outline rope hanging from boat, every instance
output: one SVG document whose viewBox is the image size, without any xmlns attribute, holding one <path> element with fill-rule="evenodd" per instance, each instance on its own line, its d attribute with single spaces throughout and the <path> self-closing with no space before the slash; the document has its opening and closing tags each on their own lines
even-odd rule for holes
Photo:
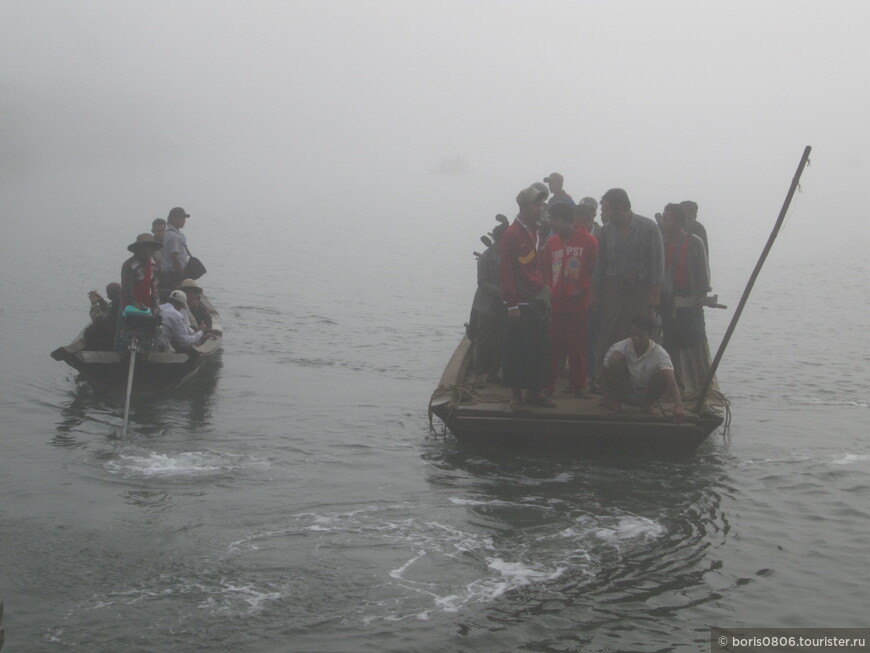
<svg viewBox="0 0 870 653">
<path fill-rule="evenodd" d="M 477 402 L 486 403 L 499 403 L 504 399 L 500 396 L 495 394 L 485 394 L 472 384 L 453 384 L 441 385 L 435 390 L 430 398 L 428 409 L 428 415 L 431 432 L 435 432 L 433 421 L 434 412 L 432 406 L 435 401 L 445 398 L 449 398 L 449 411 L 447 416 L 448 420 L 460 404 L 468 404 Z M 444 433 L 446 433 L 446 420 L 444 420 Z"/>
</svg>

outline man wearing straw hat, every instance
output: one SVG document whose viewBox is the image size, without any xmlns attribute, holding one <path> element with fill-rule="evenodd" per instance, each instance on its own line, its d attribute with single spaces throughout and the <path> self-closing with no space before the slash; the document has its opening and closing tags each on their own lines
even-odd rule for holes
<svg viewBox="0 0 870 653">
<path fill-rule="evenodd" d="M 151 233 L 142 233 L 137 236 L 136 241 L 130 244 L 127 249 L 134 254 L 123 263 L 121 271 L 121 306 L 133 305 L 143 309 L 154 309 L 157 304 L 156 299 L 157 295 L 156 286 L 157 281 L 156 272 L 156 265 L 153 259 L 154 252 L 163 246 Z"/>
</svg>

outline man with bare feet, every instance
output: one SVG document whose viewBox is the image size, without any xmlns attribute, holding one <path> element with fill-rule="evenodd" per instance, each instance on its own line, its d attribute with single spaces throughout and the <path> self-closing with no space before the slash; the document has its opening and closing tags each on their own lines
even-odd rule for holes
<svg viewBox="0 0 870 653">
<path fill-rule="evenodd" d="M 630 337 L 612 345 L 605 355 L 603 365 L 604 405 L 611 412 L 620 412 L 623 404 L 638 405 L 646 413 L 654 414 L 654 406 L 667 388 L 674 402 L 674 421 L 681 422 L 685 415 L 671 360 L 664 348 L 652 341 L 651 336 L 654 326 L 652 319 L 645 315 L 639 315 L 630 320 Z"/>
</svg>

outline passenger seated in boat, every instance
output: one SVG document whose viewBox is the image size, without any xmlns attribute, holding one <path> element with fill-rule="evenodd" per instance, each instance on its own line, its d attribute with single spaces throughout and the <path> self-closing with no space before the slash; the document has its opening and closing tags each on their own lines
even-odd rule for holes
<svg viewBox="0 0 870 653">
<path fill-rule="evenodd" d="M 187 296 L 182 290 L 173 290 L 170 294 L 166 303 L 160 306 L 162 316 L 161 331 L 158 341 L 159 348 L 163 351 L 168 351 L 171 346 L 176 351 L 183 351 L 200 344 L 209 338 L 216 338 L 220 334 L 212 330 L 199 330 L 190 334 L 189 323 L 180 311 L 187 305 Z"/>
<path fill-rule="evenodd" d="M 185 279 L 178 288 L 187 295 L 187 310 L 191 326 L 195 329 L 211 329 L 213 323 L 211 314 L 205 305 L 202 301 L 202 295 L 203 289 L 192 279 Z"/>
<path fill-rule="evenodd" d="M 117 282 L 111 282 L 106 287 L 107 301 L 94 290 L 87 293 L 91 302 L 90 314 L 92 322 L 85 330 L 84 335 L 87 349 L 97 351 L 110 351 L 114 349 L 115 334 L 120 303 L 121 287 Z"/>
<path fill-rule="evenodd" d="M 674 402 L 674 421 L 681 421 L 685 415 L 671 360 L 665 349 L 650 339 L 655 324 L 647 315 L 638 315 L 630 321 L 630 337 L 612 345 L 605 355 L 603 365 L 604 406 L 612 412 L 620 412 L 623 404 L 638 405 L 646 413 L 654 413 L 654 406 L 667 388 Z"/>
<path fill-rule="evenodd" d="M 92 321 L 96 318 L 105 314 L 112 310 L 117 313 L 121 292 L 121 287 L 119 283 L 115 282 L 110 282 L 105 289 L 108 301 L 101 296 L 96 290 L 89 291 L 88 295 L 91 305 L 89 314 Z"/>
</svg>

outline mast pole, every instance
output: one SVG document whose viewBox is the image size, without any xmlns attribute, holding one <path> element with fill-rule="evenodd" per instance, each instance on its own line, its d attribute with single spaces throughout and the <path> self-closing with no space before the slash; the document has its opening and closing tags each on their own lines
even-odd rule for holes
<svg viewBox="0 0 870 653">
<path fill-rule="evenodd" d="M 694 412 L 700 415 L 717 369 L 726 348 L 735 329 L 754 284 L 779 232 L 794 194 L 799 184 L 800 177 L 809 160 L 811 146 L 806 146 L 776 222 L 765 247 L 745 288 L 743 294 L 717 352 L 698 400 L 694 407 Z"/>
</svg>

